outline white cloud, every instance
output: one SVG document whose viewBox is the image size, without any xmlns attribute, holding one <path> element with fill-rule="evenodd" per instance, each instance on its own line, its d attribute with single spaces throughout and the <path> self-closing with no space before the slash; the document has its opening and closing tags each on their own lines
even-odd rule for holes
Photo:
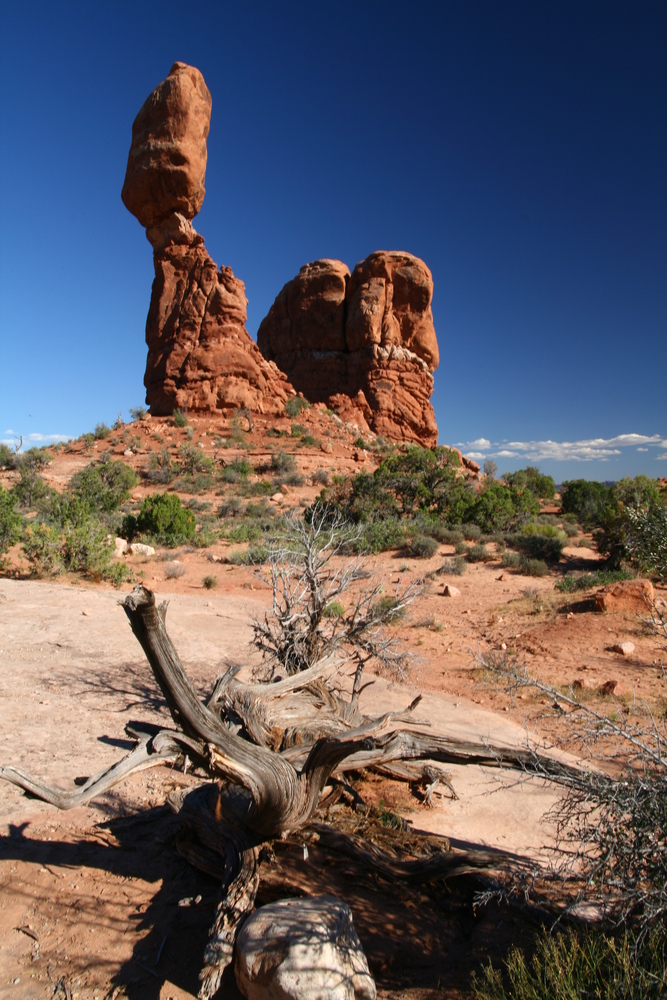
<svg viewBox="0 0 667 1000">
<path fill-rule="evenodd" d="M 487 456 L 486 454 L 474 451 L 466 451 L 466 457 L 470 458 L 474 460 L 484 460 Z"/>
<path fill-rule="evenodd" d="M 72 440 L 72 435 L 54 434 L 46 434 L 34 432 L 23 437 L 23 446 L 45 445 Z M 0 439 L 0 443 L 14 447 L 21 439 L 21 435 L 9 429 L 5 433 L 5 437 Z"/>
<path fill-rule="evenodd" d="M 667 460 L 667 452 L 660 454 L 655 457 L 659 460 Z"/>
<path fill-rule="evenodd" d="M 489 458 L 524 458 L 533 462 L 545 460 L 566 461 L 606 461 L 622 454 L 622 448 L 633 447 L 640 451 L 647 451 L 652 447 L 667 448 L 667 443 L 662 435 L 656 434 L 650 436 L 630 433 L 606 439 L 600 438 L 561 442 L 549 440 L 513 441 L 504 441 L 501 450 L 493 450 L 498 444 L 493 445 L 488 439 L 482 438 L 459 444 L 464 449 L 475 449 L 468 454 L 477 461 Z M 666 453 L 656 457 L 664 458 Z"/>
</svg>

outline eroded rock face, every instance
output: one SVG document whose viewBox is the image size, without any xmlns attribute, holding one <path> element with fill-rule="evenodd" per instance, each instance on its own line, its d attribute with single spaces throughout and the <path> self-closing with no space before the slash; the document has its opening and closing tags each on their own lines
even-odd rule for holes
<svg viewBox="0 0 667 1000">
<path fill-rule="evenodd" d="M 148 355 L 145 377 L 146 399 L 153 415 L 168 415 L 177 407 L 194 411 L 228 411 L 242 406 L 261 413 L 282 413 L 287 397 L 294 392 L 282 371 L 265 359 L 245 329 L 247 303 L 244 285 L 227 266 L 219 269 L 206 252 L 203 239 L 191 225 L 203 202 L 211 97 L 199 70 L 177 62 L 166 79 L 152 92 L 135 119 L 122 198 L 126 206 L 147 229 L 147 236 L 153 247 L 155 276 L 146 328 Z"/>
<path fill-rule="evenodd" d="M 411 440 L 430 447 L 436 444 L 438 433 L 430 398 L 433 388 L 432 374 L 440 360 L 431 309 L 433 279 L 426 264 L 409 253 L 378 251 L 357 265 L 351 274 L 343 262 L 323 259 L 306 265 L 282 290 L 258 330 L 258 344 L 263 354 L 287 374 L 295 388 L 313 402 L 325 402 L 335 408 L 341 417 L 393 440 Z"/>
</svg>

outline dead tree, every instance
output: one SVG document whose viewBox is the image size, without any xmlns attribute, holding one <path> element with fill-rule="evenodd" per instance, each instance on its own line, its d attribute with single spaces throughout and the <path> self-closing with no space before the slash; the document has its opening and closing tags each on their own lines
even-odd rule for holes
<svg viewBox="0 0 667 1000">
<path fill-rule="evenodd" d="M 420 761 L 429 761 L 424 774 L 432 784 L 434 763 L 465 763 L 539 771 L 539 758 L 531 751 L 509 750 L 437 737 L 416 729 L 384 731 L 391 722 L 410 720 L 418 699 L 403 713 L 367 718 L 329 691 L 324 681 L 337 664 L 330 659 L 274 684 L 243 684 L 236 679 L 234 668 L 218 679 L 206 705 L 199 700 L 165 628 L 167 603 L 156 605 L 153 593 L 140 585 L 121 603 L 169 708 L 175 728 L 150 733 L 131 729 L 138 746 L 123 759 L 73 792 L 54 789 L 12 767 L 0 768 L 0 776 L 62 809 L 84 804 L 136 771 L 188 755 L 214 779 L 180 801 L 182 824 L 181 850 L 196 866 L 222 877 L 221 897 L 204 958 L 200 998 L 212 998 L 231 959 L 238 926 L 253 906 L 259 882 L 260 851 L 264 845 L 312 825 L 322 791 L 332 775 L 368 768 L 396 768 L 396 775 L 409 778 L 419 773 Z M 481 852 L 447 853 L 431 861 L 402 861 L 354 838 L 321 825 L 312 828 L 334 849 L 343 849 L 391 876 L 427 880 L 498 866 L 498 857 Z"/>
</svg>

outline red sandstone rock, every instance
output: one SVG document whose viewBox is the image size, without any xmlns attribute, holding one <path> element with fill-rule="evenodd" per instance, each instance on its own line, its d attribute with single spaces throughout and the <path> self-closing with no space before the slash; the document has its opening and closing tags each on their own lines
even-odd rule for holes
<svg viewBox="0 0 667 1000">
<path fill-rule="evenodd" d="M 343 262 L 323 259 L 306 265 L 280 292 L 258 332 L 258 344 L 265 357 L 275 361 L 297 389 L 313 402 L 327 402 L 345 420 L 393 440 L 414 441 L 427 446 L 436 445 L 438 433 L 430 398 L 433 388 L 432 373 L 438 365 L 438 350 L 430 306 L 433 288 L 431 273 L 424 263 L 408 253 L 378 251 L 356 266 L 351 275 Z"/>
<path fill-rule="evenodd" d="M 654 590 L 650 581 L 640 579 L 638 580 L 622 581 L 605 587 L 598 591 L 595 596 L 596 610 L 601 611 L 628 611 L 637 613 L 647 610 L 647 602 L 651 602 L 654 597 Z"/>
<path fill-rule="evenodd" d="M 145 376 L 146 398 L 153 415 L 168 415 L 178 408 L 194 411 L 211 411 L 247 407 L 258 413 L 283 413 L 286 400 L 293 391 L 286 378 L 274 364 L 265 360 L 245 329 L 247 301 L 243 282 L 236 278 L 228 266 L 218 270 L 201 243 L 191 246 L 173 245 L 154 255 L 155 277 L 146 329 L 146 338 L 149 349 Z"/>
<path fill-rule="evenodd" d="M 154 250 L 155 277 L 146 329 L 148 352 L 145 380 L 151 414 L 168 415 L 177 407 L 194 411 L 226 411 L 245 406 L 258 413 L 282 413 L 287 398 L 294 392 L 283 373 L 265 359 L 245 329 L 247 303 L 244 286 L 227 266 L 218 270 L 190 222 L 203 203 L 211 98 L 200 71 L 183 63 L 175 63 L 168 77 L 149 96 L 136 118 L 122 197 L 126 206 L 146 228 Z"/>
<path fill-rule="evenodd" d="M 149 96 L 140 110 L 132 126 L 132 140 L 121 198 L 126 206 L 148 230 L 177 212 L 189 221 L 199 212 L 204 199 L 205 189 L 204 185 L 207 157 L 206 141 L 209 130 L 212 98 L 198 69 L 176 61 L 167 77 Z"/>
</svg>

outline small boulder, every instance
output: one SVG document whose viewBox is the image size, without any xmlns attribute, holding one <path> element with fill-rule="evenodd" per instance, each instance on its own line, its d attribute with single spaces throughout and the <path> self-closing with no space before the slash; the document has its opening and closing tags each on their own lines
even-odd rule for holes
<svg viewBox="0 0 667 1000">
<path fill-rule="evenodd" d="M 155 554 L 155 548 L 144 543 L 133 543 L 128 546 L 127 551 L 133 555 L 138 555 L 151 556 Z"/>
<path fill-rule="evenodd" d="M 320 445 L 321 450 L 326 454 L 333 454 L 333 444 L 329 441 L 323 441 Z"/>
<path fill-rule="evenodd" d="M 610 647 L 611 651 L 624 656 L 628 656 L 635 652 L 635 645 L 630 641 L 626 641 L 621 643 L 615 644 Z"/>
<path fill-rule="evenodd" d="M 114 541 L 115 554 L 118 556 L 122 555 L 126 553 L 128 549 L 128 543 L 124 538 L 116 537 Z"/>
<path fill-rule="evenodd" d="M 608 585 L 597 592 L 595 596 L 596 609 L 601 612 L 626 611 L 637 613 L 646 610 L 648 604 L 654 600 L 654 591 L 651 582 L 647 580 L 639 579 L 620 582 Z"/>
<path fill-rule="evenodd" d="M 444 587 L 443 596 L 453 598 L 457 598 L 461 596 L 461 592 L 456 586 L 448 584 Z"/>
<path fill-rule="evenodd" d="M 354 928 L 351 911 L 346 903 L 332 896 L 286 899 L 260 908 L 245 921 L 237 938 L 236 947 L 235 976 L 240 990 L 248 1000 L 376 1000 L 376 990 L 361 944 Z"/>
</svg>

